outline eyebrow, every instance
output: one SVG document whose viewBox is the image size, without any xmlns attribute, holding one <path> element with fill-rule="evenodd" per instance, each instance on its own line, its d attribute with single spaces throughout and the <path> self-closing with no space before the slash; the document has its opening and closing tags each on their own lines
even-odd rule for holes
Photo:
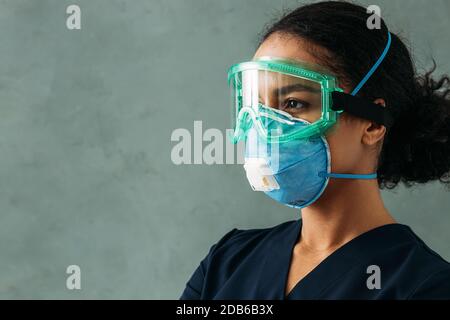
<svg viewBox="0 0 450 320">
<path fill-rule="evenodd" d="M 305 91 L 313 93 L 320 93 L 322 89 L 319 89 L 309 86 L 302 84 L 299 83 L 291 85 L 282 87 L 281 88 L 277 88 L 272 91 L 274 96 L 281 95 L 286 95 L 293 92 Z"/>
</svg>

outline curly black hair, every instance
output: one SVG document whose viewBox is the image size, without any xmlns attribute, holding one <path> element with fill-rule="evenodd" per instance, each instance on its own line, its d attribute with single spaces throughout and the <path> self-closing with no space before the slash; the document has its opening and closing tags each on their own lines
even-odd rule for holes
<svg viewBox="0 0 450 320">
<path fill-rule="evenodd" d="M 407 186 L 437 180 L 450 186 L 450 78 L 446 75 L 437 80 L 431 78 L 437 64 L 424 75 L 417 75 L 409 50 L 399 36 L 391 32 L 392 40 L 391 48 L 381 65 L 357 95 L 373 100 L 383 98 L 396 121 L 386 134 L 378 163 L 378 181 L 381 188 L 394 189 L 401 181 Z M 385 47 L 388 39 L 388 28 L 381 18 L 381 29 L 371 29 L 367 28 L 367 21 L 371 14 L 364 7 L 344 1 L 325 1 L 299 7 L 285 15 L 278 21 L 268 27 L 261 39 L 260 44 L 274 33 L 278 32 L 299 37 L 326 50 L 313 53 L 322 63 L 338 75 L 340 80 L 355 87 L 377 60 Z"/>
</svg>

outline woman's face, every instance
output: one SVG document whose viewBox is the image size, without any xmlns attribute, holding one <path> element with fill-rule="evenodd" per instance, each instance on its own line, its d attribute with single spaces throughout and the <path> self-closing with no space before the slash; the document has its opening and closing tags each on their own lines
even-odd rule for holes
<svg viewBox="0 0 450 320">
<path fill-rule="evenodd" d="M 371 122 L 357 118 L 347 114 L 341 114 L 337 124 L 326 136 L 330 148 L 332 163 L 332 172 L 337 173 L 352 173 L 361 174 L 374 172 L 376 165 L 378 154 L 378 150 L 374 147 L 377 143 L 367 130 L 371 129 Z M 275 33 L 260 45 L 254 57 L 255 58 L 267 56 L 299 61 L 313 64 L 320 65 L 320 61 L 318 61 L 312 52 L 319 52 L 325 50 L 320 48 L 315 47 L 301 39 L 290 35 Z M 337 83 L 346 93 L 352 90 L 341 83 Z"/>
</svg>

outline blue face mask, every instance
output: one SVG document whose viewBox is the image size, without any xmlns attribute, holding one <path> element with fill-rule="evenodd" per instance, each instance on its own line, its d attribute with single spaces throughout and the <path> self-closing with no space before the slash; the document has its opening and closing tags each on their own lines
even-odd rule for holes
<svg viewBox="0 0 450 320">
<path fill-rule="evenodd" d="M 323 193 L 330 178 L 359 179 L 376 179 L 376 174 L 365 175 L 343 174 L 331 174 L 331 157 L 329 147 L 325 137 L 320 136 L 280 143 L 269 143 L 252 128 L 247 135 L 244 167 L 250 184 L 255 191 L 262 191 L 274 200 L 293 208 L 304 208 L 316 201 Z M 284 125 L 278 121 L 270 119 L 266 122 L 270 128 L 276 122 L 278 127 Z M 299 119 L 294 126 L 309 126 L 308 122 Z"/>
</svg>

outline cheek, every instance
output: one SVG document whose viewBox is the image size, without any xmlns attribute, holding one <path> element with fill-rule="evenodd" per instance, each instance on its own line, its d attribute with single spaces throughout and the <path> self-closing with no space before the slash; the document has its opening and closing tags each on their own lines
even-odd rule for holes
<svg viewBox="0 0 450 320">
<path fill-rule="evenodd" d="M 326 137 L 328 143 L 330 148 L 331 158 L 331 166 L 332 172 L 339 173 L 344 173 L 353 172 L 353 169 L 357 167 L 360 157 L 360 150 L 361 142 L 356 131 L 355 126 L 344 120 L 341 120 L 331 132 Z"/>
</svg>

